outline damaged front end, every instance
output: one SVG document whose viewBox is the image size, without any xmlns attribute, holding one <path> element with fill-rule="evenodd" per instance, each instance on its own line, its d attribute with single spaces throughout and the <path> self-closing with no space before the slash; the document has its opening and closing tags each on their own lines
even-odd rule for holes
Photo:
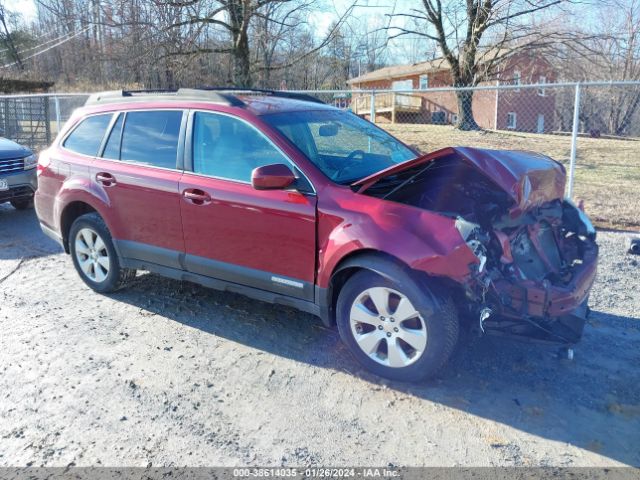
<svg viewBox="0 0 640 480">
<path fill-rule="evenodd" d="M 497 221 L 490 232 L 459 217 L 456 225 L 466 242 L 476 253 L 483 268 L 471 276 L 465 287 L 465 292 L 471 303 L 472 312 L 479 320 L 479 328 L 485 333 L 516 335 L 544 341 L 571 344 L 579 341 L 588 314 L 587 299 L 596 274 L 598 248 L 595 242 L 595 231 L 586 217 L 569 201 L 555 200 L 517 218 Z"/>
<path fill-rule="evenodd" d="M 598 252 L 595 230 L 584 213 L 564 197 L 565 169 L 550 158 L 527 152 L 492 151 L 467 148 L 451 148 L 432 153 L 408 168 L 363 184 L 367 194 L 437 212 L 455 218 L 455 226 L 478 261 L 469 265 L 470 273 L 463 286 L 469 309 L 479 328 L 484 333 L 508 335 L 568 345 L 580 339 L 589 310 L 587 306 L 588 295 L 595 278 Z"/>
</svg>

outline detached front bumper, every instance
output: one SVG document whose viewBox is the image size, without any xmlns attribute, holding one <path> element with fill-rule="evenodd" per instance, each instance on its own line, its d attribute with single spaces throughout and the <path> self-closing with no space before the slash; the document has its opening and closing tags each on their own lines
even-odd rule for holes
<svg viewBox="0 0 640 480">
<path fill-rule="evenodd" d="M 501 303 L 506 309 L 505 313 L 510 312 L 514 315 L 527 315 L 537 317 L 557 317 L 572 311 L 584 302 L 595 280 L 597 268 L 598 247 L 594 242 L 585 254 L 582 264 L 575 268 L 570 282 L 563 286 L 552 285 L 548 282 L 536 282 L 528 280 L 524 280 L 517 283 L 513 283 L 506 280 L 499 280 L 494 283 L 496 293 Z"/>
<path fill-rule="evenodd" d="M 487 331 L 495 330 L 507 333 L 505 329 L 514 335 L 527 337 L 536 340 L 570 344 L 578 342 L 581 338 L 584 326 L 589 314 L 588 301 L 589 292 L 595 280 L 597 268 L 598 246 L 594 241 L 585 252 L 582 264 L 575 267 L 571 280 L 564 285 L 553 285 L 549 282 L 536 282 L 528 280 L 512 281 L 501 279 L 492 283 L 492 296 L 494 300 L 491 317 L 486 323 Z"/>
</svg>

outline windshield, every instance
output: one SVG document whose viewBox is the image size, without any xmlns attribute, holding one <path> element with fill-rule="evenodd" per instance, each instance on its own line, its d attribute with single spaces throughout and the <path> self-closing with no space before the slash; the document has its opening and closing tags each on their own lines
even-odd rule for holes
<svg viewBox="0 0 640 480">
<path fill-rule="evenodd" d="M 283 134 L 297 147 L 326 175 L 337 183 L 348 184 L 394 165 L 412 159 L 417 155 L 389 134 L 370 123 L 349 112 L 337 110 L 316 110 L 310 111 L 288 112 L 264 115 L 262 119 Z"/>
</svg>

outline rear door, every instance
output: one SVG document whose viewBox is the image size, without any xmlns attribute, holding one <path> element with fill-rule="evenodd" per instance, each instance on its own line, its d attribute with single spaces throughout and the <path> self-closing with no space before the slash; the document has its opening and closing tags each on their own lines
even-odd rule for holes
<svg viewBox="0 0 640 480">
<path fill-rule="evenodd" d="M 133 258 L 160 265 L 180 268 L 179 257 L 184 251 L 180 213 L 179 181 L 182 174 L 182 158 L 184 131 L 187 117 L 182 110 L 165 109 L 121 112 L 115 121 L 99 157 L 92 164 L 92 177 L 107 198 L 111 206 L 113 231 L 120 254 L 127 258 Z"/>
<path fill-rule="evenodd" d="M 41 152 L 39 162 L 46 162 L 46 167 L 40 172 L 35 200 L 36 210 L 40 221 L 54 230 L 60 230 L 59 220 L 60 221 L 56 206 L 56 200 L 64 184 L 72 178 L 82 181 L 90 177 L 90 166 L 98 153 L 114 117 L 112 112 L 90 115 L 78 121 L 66 136 L 58 148 L 52 147 L 45 152 Z"/>
<path fill-rule="evenodd" d="M 235 116 L 211 112 L 193 112 L 187 136 L 186 156 L 188 160 L 180 186 L 187 269 L 193 272 L 261 289 L 313 301 L 316 249 L 316 198 L 311 185 L 274 143 L 252 125 Z M 299 178 L 296 186 L 286 190 L 255 190 L 251 184 L 251 172 L 255 167 L 277 163 L 288 164 Z"/>
</svg>

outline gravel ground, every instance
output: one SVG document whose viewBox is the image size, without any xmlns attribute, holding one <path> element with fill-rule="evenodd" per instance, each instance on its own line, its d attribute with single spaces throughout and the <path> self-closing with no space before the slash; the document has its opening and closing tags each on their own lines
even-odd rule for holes
<svg viewBox="0 0 640 480">
<path fill-rule="evenodd" d="M 329 465 L 604 466 L 625 464 L 640 465 L 640 258 L 625 254 L 625 234 L 600 233 L 601 265 L 592 300 L 593 315 L 572 362 L 556 359 L 554 349 L 492 338 L 468 339 L 462 343 L 449 367 L 436 380 L 414 385 L 389 383 L 369 375 L 352 360 L 336 334 L 308 314 L 141 273 L 127 290 L 108 296 L 92 293 L 77 276 L 67 255 L 40 233 L 34 213 L 0 207 L 0 466 L 83 466 L 284 465 L 288 466 Z"/>
</svg>

